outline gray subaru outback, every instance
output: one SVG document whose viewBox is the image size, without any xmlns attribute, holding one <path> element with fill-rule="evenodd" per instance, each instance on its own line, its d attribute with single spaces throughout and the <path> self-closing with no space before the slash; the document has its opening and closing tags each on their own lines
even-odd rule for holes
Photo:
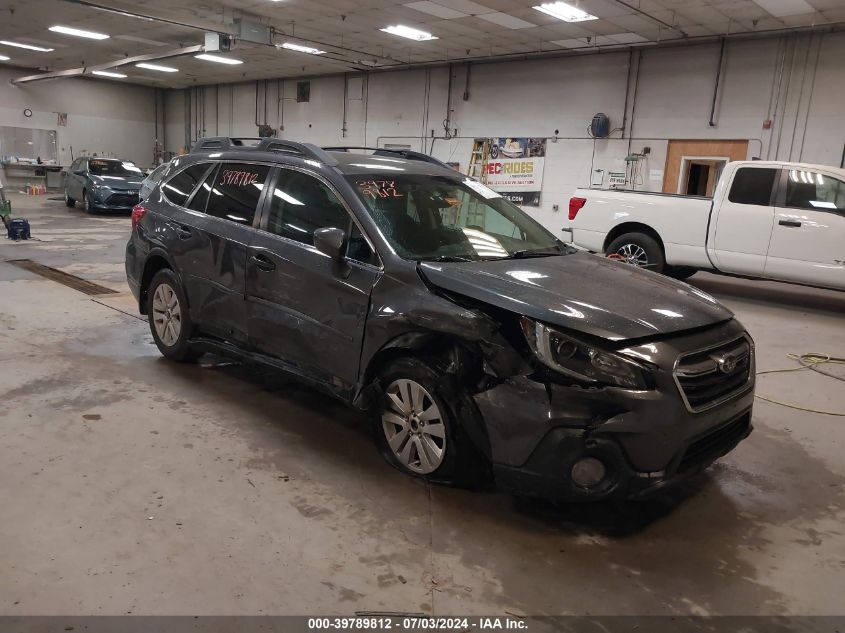
<svg viewBox="0 0 845 633">
<path fill-rule="evenodd" d="M 745 330 L 727 309 L 698 289 L 656 274 L 571 249 L 499 194 L 428 156 L 412 152 L 359 148 L 324 148 L 277 139 L 210 138 L 199 141 L 190 154 L 173 161 L 148 198 L 134 208 L 126 258 L 127 279 L 162 355 L 176 361 L 191 361 L 207 351 L 282 370 L 372 416 L 376 443 L 387 460 L 400 471 L 435 481 L 466 484 L 492 478 L 503 491 L 564 500 L 641 497 L 705 468 L 750 434 L 754 388 L 754 344 Z"/>
</svg>

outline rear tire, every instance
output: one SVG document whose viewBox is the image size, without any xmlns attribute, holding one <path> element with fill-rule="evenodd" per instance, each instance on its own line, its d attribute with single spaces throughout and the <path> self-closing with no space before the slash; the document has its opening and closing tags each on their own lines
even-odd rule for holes
<svg viewBox="0 0 845 633">
<path fill-rule="evenodd" d="M 606 249 L 606 255 L 615 254 L 620 256 L 629 264 L 659 273 L 664 273 L 665 259 L 661 245 L 652 237 L 643 233 L 633 232 L 621 235 L 612 241 Z"/>
<path fill-rule="evenodd" d="M 190 347 L 189 340 L 194 328 L 183 289 L 177 276 L 170 269 L 162 269 L 154 275 L 147 292 L 147 311 L 151 332 L 157 347 L 164 357 L 179 362 L 190 362 L 195 360 L 201 355 Z"/>
<path fill-rule="evenodd" d="M 72 208 L 74 207 L 76 203 L 75 199 L 72 198 L 68 196 L 67 192 L 65 192 L 65 203 L 68 208 Z"/>
<path fill-rule="evenodd" d="M 439 392 L 444 373 L 436 369 L 428 362 L 412 357 L 405 357 L 393 361 L 378 375 L 383 394 L 373 412 L 373 427 L 377 446 L 388 463 L 406 474 L 434 482 L 461 485 L 475 485 L 484 480 L 486 473 L 485 462 L 463 428 L 455 413 L 456 407 L 450 405 L 456 396 L 445 397 Z M 469 397 L 462 393 L 458 397 Z"/>
</svg>

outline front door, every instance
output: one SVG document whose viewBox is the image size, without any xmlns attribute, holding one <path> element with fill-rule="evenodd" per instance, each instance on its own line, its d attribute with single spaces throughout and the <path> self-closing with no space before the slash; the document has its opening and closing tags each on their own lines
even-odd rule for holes
<svg viewBox="0 0 845 633">
<path fill-rule="evenodd" d="M 772 231 L 774 212 L 773 194 L 779 170 L 772 167 L 739 167 L 735 172 L 727 194 L 722 196 L 720 207 L 713 212 L 718 214 L 710 221 L 714 223 L 712 246 L 712 254 L 718 268 L 721 272 L 762 277 Z"/>
<path fill-rule="evenodd" d="M 81 202 L 82 200 L 82 195 L 84 176 L 80 176 L 76 172 L 85 170 L 86 166 L 86 161 L 83 159 L 78 159 L 72 166 L 70 171 L 67 175 L 68 181 L 66 186 L 69 197 Z"/>
<path fill-rule="evenodd" d="M 338 393 L 348 393 L 357 384 L 361 350 L 371 290 L 380 273 L 377 256 L 337 194 L 325 180 L 313 174 L 293 169 L 281 169 L 278 179 L 267 195 L 266 213 L 250 245 L 246 273 L 246 293 L 249 316 L 249 339 L 252 346 L 285 362 L 295 371 L 324 383 Z M 350 237 L 347 259 L 338 263 L 313 247 L 314 230 L 329 227 L 342 228 Z"/>
<path fill-rule="evenodd" d="M 845 181 L 818 171 L 793 169 L 785 171 L 775 213 L 775 221 L 765 269 L 765 276 L 775 279 L 798 282 L 840 289 L 845 289 Z"/>
</svg>

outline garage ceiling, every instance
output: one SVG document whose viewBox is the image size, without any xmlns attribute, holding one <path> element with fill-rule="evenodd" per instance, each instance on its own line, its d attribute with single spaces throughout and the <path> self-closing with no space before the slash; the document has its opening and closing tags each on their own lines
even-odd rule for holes
<svg viewBox="0 0 845 633">
<path fill-rule="evenodd" d="M 164 87 L 176 87 L 269 78 L 320 75 L 365 69 L 548 52 L 659 43 L 688 39 L 845 23 L 845 3 L 841 0 L 573 0 L 569 3 L 598 19 L 567 23 L 531 8 L 547 0 L 264 0 L 147 0 L 143 3 L 120 0 L 6 0 L 0 9 L 0 39 L 54 49 L 44 53 L 0 44 L 0 55 L 11 58 L 0 63 L 42 71 L 52 71 L 106 65 L 143 55 L 166 57 L 180 48 L 202 44 L 205 30 L 234 34 L 236 18 L 259 22 L 271 27 L 273 44 L 289 42 L 327 51 L 320 56 L 240 41 L 227 56 L 245 62 L 239 65 L 223 65 L 184 55 L 160 61 L 180 72 L 164 73 L 126 65 L 111 70 L 129 75 L 124 81 Z M 438 40 L 413 41 L 382 32 L 381 28 L 399 24 L 432 33 Z M 109 40 L 91 40 L 48 31 L 54 24 L 109 34 Z"/>
</svg>

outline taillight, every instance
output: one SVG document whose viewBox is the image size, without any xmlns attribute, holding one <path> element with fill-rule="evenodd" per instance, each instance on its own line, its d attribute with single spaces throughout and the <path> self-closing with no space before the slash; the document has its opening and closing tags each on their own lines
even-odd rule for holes
<svg viewBox="0 0 845 633">
<path fill-rule="evenodd" d="M 145 215 L 146 211 L 145 207 L 140 204 L 138 204 L 133 207 L 131 215 L 131 224 L 133 230 Z"/>
<path fill-rule="evenodd" d="M 579 212 L 587 202 L 586 198 L 578 197 L 571 197 L 569 203 L 569 212 L 568 217 L 570 221 L 574 220 Z"/>
</svg>

